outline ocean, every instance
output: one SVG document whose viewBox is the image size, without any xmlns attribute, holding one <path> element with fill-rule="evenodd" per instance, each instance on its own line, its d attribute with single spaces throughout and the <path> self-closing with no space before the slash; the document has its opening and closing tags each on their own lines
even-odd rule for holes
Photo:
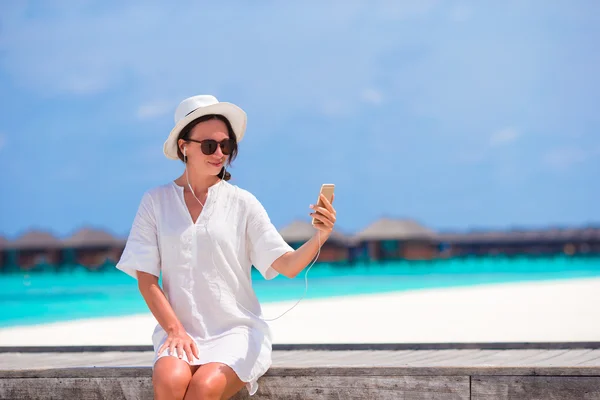
<svg viewBox="0 0 600 400">
<path fill-rule="evenodd" d="M 559 280 L 600 276 L 600 257 L 519 257 L 480 257 L 425 261 L 399 261 L 362 263 L 353 265 L 318 263 L 313 266 L 308 275 L 309 288 L 305 298 L 325 298 L 329 297 L 479 285 L 483 284 L 534 281 Z M 0 327 L 39 324 L 88 318 L 130 315 L 149 312 L 139 291 L 135 280 L 112 267 L 100 272 L 90 272 L 80 266 L 61 272 L 12 273 L 0 275 Z M 292 280 L 281 276 L 269 281 L 264 280 L 257 271 L 253 271 L 253 285 L 261 303 L 298 300 L 303 294 L 305 289 L 305 271 Z"/>
</svg>

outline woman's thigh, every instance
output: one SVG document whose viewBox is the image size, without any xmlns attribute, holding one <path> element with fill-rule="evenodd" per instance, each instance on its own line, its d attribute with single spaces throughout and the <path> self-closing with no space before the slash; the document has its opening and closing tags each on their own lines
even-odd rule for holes
<svg viewBox="0 0 600 400">
<path fill-rule="evenodd" d="M 201 366 L 194 372 L 186 395 L 186 399 L 195 399 L 199 398 L 216 399 L 229 399 L 242 389 L 245 385 L 245 382 L 241 381 L 233 369 L 225 364 L 219 363 L 208 363 Z"/>
<path fill-rule="evenodd" d="M 156 400 L 165 399 L 183 399 L 193 375 L 199 366 L 192 366 L 180 359 L 170 356 L 166 356 L 157 360 L 154 366 L 152 380 Z"/>
</svg>

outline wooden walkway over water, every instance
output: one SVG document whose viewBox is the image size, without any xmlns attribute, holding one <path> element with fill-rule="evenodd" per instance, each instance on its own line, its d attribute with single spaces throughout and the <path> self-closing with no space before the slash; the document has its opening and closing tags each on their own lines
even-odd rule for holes
<svg viewBox="0 0 600 400">
<path fill-rule="evenodd" d="M 513 399 L 600 399 L 600 342 L 589 343 L 487 344 L 440 344 L 322 345 L 274 346 L 273 366 L 259 382 L 259 392 L 251 399 L 441 399 L 476 399 L 480 400 Z M 151 370 L 152 352 L 146 347 L 135 347 L 46 348 L 0 348 L 0 399 L 152 399 Z M 235 399 L 250 398 L 245 390 Z"/>
</svg>

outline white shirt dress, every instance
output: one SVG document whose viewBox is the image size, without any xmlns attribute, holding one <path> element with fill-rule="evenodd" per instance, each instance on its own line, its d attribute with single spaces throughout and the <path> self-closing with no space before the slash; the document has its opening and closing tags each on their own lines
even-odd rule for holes
<svg viewBox="0 0 600 400">
<path fill-rule="evenodd" d="M 272 339 L 269 325 L 258 316 L 262 316 L 261 308 L 252 286 L 251 277 L 252 264 L 267 279 L 272 279 L 279 274 L 270 266 L 277 258 L 293 250 L 283 239 L 271 222 L 263 206 L 252 194 L 225 181 L 220 181 L 209 188 L 205 206 L 197 220 L 193 221 L 184 200 L 183 188 L 172 182 L 147 191 L 142 198 L 125 247 L 117 268 L 137 279 L 136 270 L 162 277 L 163 291 L 182 325 L 198 346 L 199 358 L 193 359 L 192 366 L 214 362 L 223 363 L 231 367 L 246 386 L 251 396 L 258 388 L 257 381 L 271 366 Z M 161 357 L 170 355 L 168 349 L 159 354 L 158 350 L 167 338 L 167 334 L 158 323 L 152 337 L 155 354 L 153 364 Z M 189 363 L 185 354 L 182 359 Z"/>
</svg>

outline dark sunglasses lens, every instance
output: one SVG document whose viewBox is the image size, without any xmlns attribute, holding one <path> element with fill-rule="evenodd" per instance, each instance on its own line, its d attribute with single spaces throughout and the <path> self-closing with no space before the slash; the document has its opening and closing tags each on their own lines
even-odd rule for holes
<svg viewBox="0 0 600 400">
<path fill-rule="evenodd" d="M 216 151 L 218 144 L 215 140 L 206 140 L 201 143 L 201 148 L 202 152 L 206 155 L 210 155 L 214 153 Z"/>
<path fill-rule="evenodd" d="M 232 141 L 229 139 L 227 139 L 222 142 L 221 143 L 221 149 L 224 155 L 230 155 L 232 151 Z"/>
</svg>

